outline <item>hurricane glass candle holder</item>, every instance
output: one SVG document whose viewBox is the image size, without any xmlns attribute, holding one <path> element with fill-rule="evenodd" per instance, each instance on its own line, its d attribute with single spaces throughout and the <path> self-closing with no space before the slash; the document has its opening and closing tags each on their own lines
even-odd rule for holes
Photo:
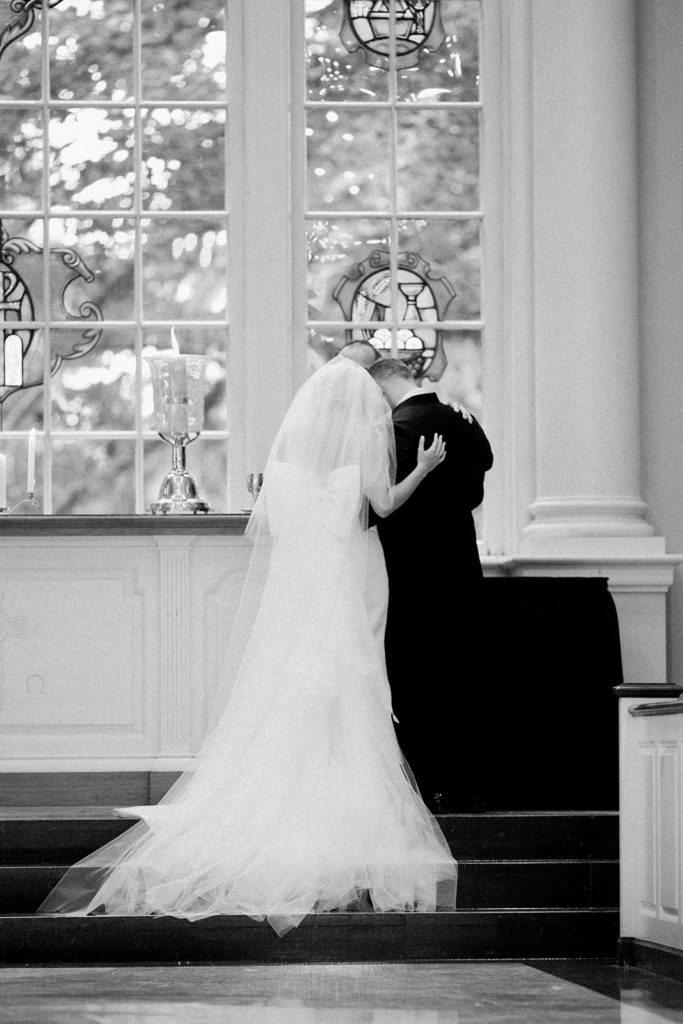
<svg viewBox="0 0 683 1024">
<path fill-rule="evenodd" d="M 186 447 L 199 436 L 203 427 L 206 357 L 199 355 L 182 355 L 171 351 L 145 357 L 151 371 L 153 392 L 155 428 L 162 440 L 172 448 L 172 465 L 161 486 L 158 499 L 149 506 L 153 514 L 183 514 L 208 513 L 211 506 L 200 497 L 196 482 L 186 469 Z"/>
</svg>

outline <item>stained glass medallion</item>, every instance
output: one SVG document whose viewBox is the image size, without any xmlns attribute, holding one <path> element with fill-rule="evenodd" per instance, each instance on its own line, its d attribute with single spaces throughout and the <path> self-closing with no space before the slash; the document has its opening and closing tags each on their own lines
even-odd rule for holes
<svg viewBox="0 0 683 1024">
<path fill-rule="evenodd" d="M 45 362 L 41 345 L 37 344 L 40 334 L 37 328 L 11 325 L 45 320 L 45 311 L 42 307 L 43 249 L 36 243 L 24 237 L 9 237 L 0 221 L 0 336 L 1 340 L 0 379 L 0 430 L 2 426 L 4 404 L 14 393 L 42 384 L 45 376 Z M 68 325 L 73 324 L 74 330 L 55 330 L 51 338 L 49 369 L 50 376 L 56 374 L 65 360 L 79 359 L 97 345 L 101 333 L 98 323 L 103 317 L 98 304 L 85 299 L 73 306 L 69 289 L 77 282 L 88 284 L 94 280 L 94 275 L 75 250 L 68 247 L 56 247 L 49 250 L 50 272 L 53 300 L 56 308 L 51 311 L 53 317 Z"/>
<path fill-rule="evenodd" d="M 52 8 L 58 6 L 61 0 L 10 0 L 9 6 L 9 13 L 4 23 L 0 27 L 0 57 L 12 43 L 26 35 L 33 27 L 36 19 L 36 15 L 45 6 Z"/>
<path fill-rule="evenodd" d="M 376 67 L 389 68 L 392 37 L 395 42 L 395 67 L 399 68 L 416 66 L 419 62 L 421 50 L 426 47 L 435 50 L 443 43 L 445 36 L 441 18 L 439 0 L 344 0 L 344 18 L 339 37 L 349 52 L 362 49 L 367 63 Z M 392 27 L 392 5 L 394 10 Z"/>
<path fill-rule="evenodd" d="M 401 324 L 396 333 L 396 357 L 407 363 L 416 377 L 438 380 L 446 366 L 440 329 L 432 325 L 446 318 L 450 306 L 456 295 L 454 288 L 446 278 L 433 273 L 428 262 L 417 252 L 399 252 L 396 276 L 397 294 L 393 294 L 391 283 L 392 276 L 390 256 L 388 250 L 374 250 L 337 284 L 333 294 L 342 311 L 345 320 L 352 322 L 377 321 L 377 327 L 354 327 L 347 332 L 347 340 L 367 340 L 384 355 L 391 356 L 394 345 L 391 328 L 385 324 L 392 319 L 392 307 L 396 312 L 396 318 Z"/>
</svg>

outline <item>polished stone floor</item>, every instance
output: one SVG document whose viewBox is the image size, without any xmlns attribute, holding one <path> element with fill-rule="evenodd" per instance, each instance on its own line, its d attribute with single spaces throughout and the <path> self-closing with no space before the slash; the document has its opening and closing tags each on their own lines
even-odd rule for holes
<svg viewBox="0 0 683 1024">
<path fill-rule="evenodd" d="M 468 963 L 400 965 L 332 965 L 97 968 L 8 969 L 0 971 L 0 1022 L 10 1024 L 283 1024 L 501 1024 L 653 1024 L 664 1021 L 683 1022 L 683 984 L 670 982 L 644 972 L 589 962 L 536 962 L 532 964 L 510 963 Z"/>
</svg>

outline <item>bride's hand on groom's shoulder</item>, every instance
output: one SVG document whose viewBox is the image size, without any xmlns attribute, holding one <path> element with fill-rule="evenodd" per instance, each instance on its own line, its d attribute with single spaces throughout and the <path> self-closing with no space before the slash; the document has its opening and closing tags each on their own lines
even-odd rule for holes
<svg viewBox="0 0 683 1024">
<path fill-rule="evenodd" d="M 433 440 L 430 446 L 426 449 L 424 435 L 420 437 L 418 446 L 417 465 L 426 475 L 443 462 L 446 456 L 446 445 L 441 434 L 434 434 Z"/>
</svg>

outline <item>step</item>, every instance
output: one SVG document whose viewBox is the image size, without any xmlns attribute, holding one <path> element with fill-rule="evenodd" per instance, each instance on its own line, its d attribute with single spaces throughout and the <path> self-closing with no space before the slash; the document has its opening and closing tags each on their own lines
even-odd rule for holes
<svg viewBox="0 0 683 1024">
<path fill-rule="evenodd" d="M 557 910 L 460 911 L 431 914 L 368 914 L 364 913 L 312 915 L 284 937 L 278 938 L 267 923 L 236 916 L 215 917 L 196 922 L 167 918 L 88 917 L 84 918 L 0 915 L 0 961 L 3 965 L 188 964 L 259 962 L 264 963 L 453 960 L 611 957 L 615 955 L 619 924 L 616 910 Z"/>
<path fill-rule="evenodd" d="M 436 817 L 455 856 L 460 859 L 492 859 L 505 858 L 549 860 L 578 859 L 600 860 L 619 859 L 619 812 L 610 811 L 576 812 L 495 812 L 475 814 L 447 814 Z"/>
<path fill-rule="evenodd" d="M 549 908 L 582 909 L 594 908 L 613 909 L 619 907 L 619 862 L 614 860 L 593 861 L 559 860 L 498 860 L 474 861 L 461 859 L 458 863 L 458 909 L 540 909 Z"/>
<path fill-rule="evenodd" d="M 458 909 L 541 908 L 615 908 L 619 902 L 619 878 L 618 863 L 614 861 L 523 861 L 516 860 L 473 861 L 461 860 L 459 864 Z M 68 865 L 0 865 L 0 914 L 20 914 L 33 913 L 64 873 Z"/>
<path fill-rule="evenodd" d="M 517 860 L 615 860 L 618 856 L 618 816 L 616 812 L 516 812 L 510 813 L 455 814 L 439 815 L 437 819 L 456 858 L 490 860 L 513 858 Z M 133 820 L 116 817 L 110 808 L 31 808 L 0 808 L 0 864 L 13 865 L 73 863 L 118 836 L 133 824 Z"/>
</svg>

